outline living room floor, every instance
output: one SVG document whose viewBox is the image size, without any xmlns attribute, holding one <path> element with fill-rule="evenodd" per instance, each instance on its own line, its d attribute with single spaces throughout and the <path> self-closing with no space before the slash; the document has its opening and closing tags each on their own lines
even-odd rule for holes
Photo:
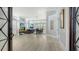
<svg viewBox="0 0 79 59">
<path fill-rule="evenodd" d="M 13 50 L 16 51 L 63 51 L 64 50 L 57 39 L 55 38 L 51 38 L 53 37 L 43 34 L 36 34 L 38 35 L 34 34 L 22 34 L 24 35 L 14 36 L 13 41 Z"/>
</svg>

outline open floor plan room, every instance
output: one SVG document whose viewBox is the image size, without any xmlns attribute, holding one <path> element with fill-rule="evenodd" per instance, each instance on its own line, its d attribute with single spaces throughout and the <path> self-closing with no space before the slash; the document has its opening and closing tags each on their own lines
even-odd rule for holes
<svg viewBox="0 0 79 59">
<path fill-rule="evenodd" d="M 34 34 L 23 34 L 25 35 L 15 36 L 13 39 L 13 48 L 14 46 L 13 51 L 63 51 L 64 50 L 62 46 L 61 45 L 58 40 L 55 40 L 57 39 L 50 36 L 43 34 L 45 35 L 41 34 L 36 34 L 38 35 Z"/>
</svg>

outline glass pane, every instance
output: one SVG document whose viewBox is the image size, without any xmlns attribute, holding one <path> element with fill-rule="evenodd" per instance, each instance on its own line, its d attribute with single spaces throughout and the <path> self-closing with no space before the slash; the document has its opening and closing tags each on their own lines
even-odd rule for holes
<svg viewBox="0 0 79 59">
<path fill-rule="evenodd" d="M 0 40 L 7 39 L 7 38 L 0 30 Z"/>
<path fill-rule="evenodd" d="M 6 19 L 6 18 L 3 13 L 0 7 L 0 18 L 2 18 Z"/>
<path fill-rule="evenodd" d="M 8 17 L 8 8 L 7 7 L 3 7 L 3 11 L 4 11 L 7 17 Z"/>
<path fill-rule="evenodd" d="M 8 23 L 6 23 L 6 25 L 2 28 L 4 29 L 2 29 L 4 33 L 8 36 Z"/>
<path fill-rule="evenodd" d="M 8 41 L 3 49 L 3 51 L 7 51 L 8 50 L 7 46 L 8 48 Z"/>
<path fill-rule="evenodd" d="M 6 41 L 5 39 L 4 41 L 0 42 L 0 50 L 1 50 Z"/>
<path fill-rule="evenodd" d="M 78 26 L 79 20 L 79 16 L 78 16 L 75 18 L 77 19 L 76 26 L 76 42 L 78 40 L 79 34 L 79 24 Z M 79 40 L 76 44 L 77 51 L 78 49 L 79 51 L 78 45 L 79 47 Z M 79 8 L 77 14 L 78 15 L 79 15 Z"/>
<path fill-rule="evenodd" d="M 4 20 L 0 19 L 0 28 L 4 25 L 7 20 Z"/>
<path fill-rule="evenodd" d="M 1 8 L 0 8 L 0 29 L 1 27 L 3 28 L 0 30 L 0 51 L 2 48 L 4 46 L 3 50 L 2 51 L 7 51 L 7 48 L 8 46 L 7 46 L 7 43 L 5 44 L 6 41 L 7 40 L 7 37 L 6 36 L 8 36 L 8 23 L 7 20 L 4 14 L 3 14 L 3 12 L 1 11 Z M 4 8 L 2 8 L 6 15 L 6 16 L 9 16 L 7 15 L 7 8 L 4 7 Z M 2 19 L 1 18 L 4 18 L 5 20 Z M 4 27 L 2 27 L 4 25 Z M 6 45 L 4 46 L 4 44 Z M 6 22 L 7 22 L 7 23 Z M 4 24 L 5 24 L 5 25 Z M 5 40 L 6 39 L 6 40 Z"/>
</svg>

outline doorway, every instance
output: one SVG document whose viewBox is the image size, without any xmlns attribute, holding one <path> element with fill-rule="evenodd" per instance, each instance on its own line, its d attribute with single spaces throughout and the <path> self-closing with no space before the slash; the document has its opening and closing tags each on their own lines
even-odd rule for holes
<svg viewBox="0 0 79 59">
<path fill-rule="evenodd" d="M 69 10 L 67 9 L 69 8 L 62 8 L 61 6 L 61 8 L 45 7 L 14 7 L 13 13 L 14 15 L 13 14 L 14 18 L 14 19 L 13 23 L 14 22 L 13 24 L 14 30 L 13 30 L 15 34 L 14 33 L 13 43 L 14 41 L 13 46 L 14 46 L 13 50 L 16 51 L 56 51 L 60 50 L 60 51 L 65 49 L 65 48 L 63 49 L 64 46 L 66 46 L 66 39 L 63 38 L 67 36 L 64 34 L 66 34 L 65 30 L 66 30 L 65 28 L 64 21 L 63 21 L 65 17 L 64 18 L 65 9 Z M 60 19 L 62 19 L 61 22 L 62 23 L 60 27 Z M 61 42 L 61 43 L 59 42 L 60 40 Z M 16 46 L 17 44 L 18 46 L 18 47 Z M 62 44 L 63 46 L 63 47 L 61 46 Z M 64 16 L 59 16 L 62 15 Z M 17 25 L 17 29 L 16 27 Z M 64 9 L 64 12 L 63 10 Z"/>
<path fill-rule="evenodd" d="M 5 34 L 7 32 L 3 33 L 5 37 L 6 36 L 7 38 L 7 42 L 8 46 L 7 50 L 10 51 L 13 49 L 14 51 L 14 48 L 12 44 L 18 45 L 19 48 L 17 50 L 19 49 L 27 51 L 26 50 L 34 51 L 32 50 L 36 51 L 37 48 L 37 51 L 40 50 L 49 51 L 53 51 L 57 50 L 57 51 L 61 50 L 59 51 L 63 50 L 62 51 L 66 49 L 66 48 L 69 49 L 68 46 L 70 46 L 66 43 L 68 43 L 68 39 L 66 37 L 68 37 L 68 33 L 65 31 L 68 31 L 67 27 L 69 26 L 65 24 L 67 23 L 70 24 L 67 22 L 69 15 L 68 17 L 69 13 L 69 8 L 43 8 L 45 7 L 41 8 L 42 7 L 38 8 L 34 7 L 30 8 L 26 8 L 27 13 L 28 15 L 32 15 L 35 17 L 27 17 L 23 18 L 25 17 L 23 16 L 24 15 L 26 16 L 26 13 L 23 13 L 24 10 L 24 9 L 22 10 L 22 8 L 18 9 L 22 11 L 19 12 L 22 12 L 20 15 L 20 13 L 17 13 L 18 11 L 15 13 L 15 16 L 11 13 L 13 13 L 12 11 L 12 7 L 8 7 L 8 12 L 7 10 L 8 15 L 7 13 L 8 19 L 7 17 L 8 21 L 7 30 L 8 30 L 7 37 Z M 3 11 L 4 17 L 5 15 L 5 14 L 3 10 L 3 8 L 1 8 L 2 13 Z M 26 20 L 24 19 L 30 19 L 30 21 L 27 23 L 27 21 L 28 20 L 24 21 Z M 24 41 L 24 39 L 27 44 L 21 43 Z M 15 37 L 14 37 L 12 41 L 13 34 L 12 34 L 13 32 Z M 1 33 L 3 32 L 2 29 L 0 29 Z M 31 45 L 30 43 L 28 47 L 28 43 L 30 42 L 31 42 Z M 20 23 L 19 24 L 19 19 L 21 19 Z M 36 15 L 35 14 L 35 13 L 39 15 L 38 16 Z M 16 26 L 12 27 L 14 26 L 12 25 L 18 25 Z M 17 14 L 19 17 L 16 17 Z M 25 23 L 26 22 L 27 24 L 27 25 L 23 23 Z M 38 47 L 40 48 L 38 50 L 37 46 Z M 23 15 L 21 17 L 21 15 L 22 13 Z M 36 10 L 39 12 L 34 11 Z M 15 41 L 13 44 L 14 39 Z M 27 12 L 30 11 L 30 13 Z M 0 18 L 0 19 L 4 19 L 2 18 Z M 15 19 L 16 20 L 11 20 L 14 19 Z M 40 18 L 41 20 L 41 21 L 39 20 Z M 21 40 L 19 41 L 18 41 L 19 39 Z M 24 48 L 25 46 L 26 48 L 26 49 Z M 11 22 L 13 21 L 14 23 Z M 36 30 L 34 29 L 37 28 Z M 44 29 L 44 34 L 43 32 Z M 27 30 L 27 35 L 26 33 Z M 34 48 L 33 50 L 31 49 Z M 13 8 L 15 8 L 14 6 Z M 14 18 L 12 17 L 14 16 Z M 37 20 L 38 18 L 38 22 Z M 60 20 L 61 18 L 61 22 Z M 19 38 L 23 38 L 21 39 Z M 67 41 L 65 40 L 67 39 Z M 6 45 L 5 43 L 4 45 Z M 34 12 L 31 12 L 32 11 Z M 29 29 L 31 30 L 28 30 Z M 14 31 L 15 30 L 17 31 Z M 35 46 L 32 46 L 33 45 Z M 54 47 L 56 48 L 53 48 Z"/>
</svg>

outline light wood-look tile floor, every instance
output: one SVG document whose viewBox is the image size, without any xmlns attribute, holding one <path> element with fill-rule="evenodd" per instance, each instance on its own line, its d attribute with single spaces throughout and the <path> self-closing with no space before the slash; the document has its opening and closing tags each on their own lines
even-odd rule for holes
<svg viewBox="0 0 79 59">
<path fill-rule="evenodd" d="M 15 36 L 14 35 L 13 42 L 13 50 L 16 51 L 63 51 L 63 49 L 57 39 L 51 37 L 51 36 L 46 35 L 42 35 L 28 34 L 23 34 L 25 35 Z"/>
</svg>

